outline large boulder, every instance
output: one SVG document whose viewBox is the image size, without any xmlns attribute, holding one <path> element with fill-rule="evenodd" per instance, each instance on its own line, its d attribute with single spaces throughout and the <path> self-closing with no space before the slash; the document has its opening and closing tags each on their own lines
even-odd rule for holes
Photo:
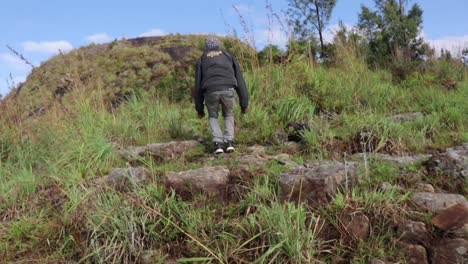
<svg viewBox="0 0 468 264">
<path fill-rule="evenodd" d="M 298 166 L 280 175 L 281 198 L 285 200 L 302 201 L 307 200 L 311 203 L 328 201 L 328 198 L 336 193 L 339 186 L 350 187 L 359 181 L 359 163 L 351 162 L 345 164 L 340 162 L 332 161 L 318 161 L 320 162 L 307 163 L 301 166 Z"/>
<path fill-rule="evenodd" d="M 468 206 L 465 204 L 455 204 L 455 205 L 440 211 L 437 215 L 432 218 L 431 223 L 439 228 L 443 230 L 459 229 L 465 226 L 468 222 Z"/>
<path fill-rule="evenodd" d="M 404 258 L 408 264 L 428 264 L 428 261 L 426 249 L 422 246 L 417 244 L 412 244 L 401 242 L 397 244 L 402 251 Z"/>
<path fill-rule="evenodd" d="M 230 171 L 226 167 L 217 166 L 215 167 L 205 167 L 200 169 L 176 172 L 166 172 L 164 175 L 164 179 L 166 187 L 175 190 L 176 193 L 185 198 L 191 197 L 192 195 L 201 193 L 206 195 L 209 197 L 217 197 L 223 199 L 225 198 Z"/>
<path fill-rule="evenodd" d="M 446 149 L 445 152 L 440 153 L 433 155 L 425 165 L 430 173 L 439 176 L 446 176 L 450 177 L 450 181 L 455 183 L 460 191 L 463 191 L 466 185 L 465 185 L 468 179 L 468 142 L 462 145 Z"/>
<path fill-rule="evenodd" d="M 158 161 L 168 161 L 173 160 L 177 158 L 182 157 L 190 150 L 202 145 L 198 141 L 192 140 L 188 141 L 173 141 L 166 143 L 161 143 L 149 144 L 144 146 L 136 147 L 128 147 L 127 149 L 120 151 L 121 155 L 130 162 L 134 162 L 143 157 L 151 157 Z"/>
<path fill-rule="evenodd" d="M 446 239 L 439 242 L 433 249 L 433 255 L 432 262 L 435 264 L 455 264 L 468 263 L 468 241 L 463 239 Z"/>
<path fill-rule="evenodd" d="M 457 194 L 435 193 L 422 192 L 418 193 L 414 193 L 411 198 L 412 201 L 421 208 L 426 211 L 434 213 L 452 206 L 459 203 L 466 205 L 468 204 L 464 196 Z"/>
<path fill-rule="evenodd" d="M 147 169 L 143 167 L 139 167 L 135 168 L 116 168 L 112 170 L 109 174 L 96 180 L 96 183 L 99 185 L 106 184 L 111 187 L 118 190 L 125 190 L 137 185 L 139 185 L 145 182 L 149 179 L 149 173 Z"/>
<path fill-rule="evenodd" d="M 427 242 L 429 237 L 428 232 L 426 226 L 423 222 L 417 222 L 408 220 L 400 224 L 398 227 L 397 233 L 399 238 L 406 241 L 410 242 L 419 243 L 423 243 L 423 244 Z"/>
</svg>

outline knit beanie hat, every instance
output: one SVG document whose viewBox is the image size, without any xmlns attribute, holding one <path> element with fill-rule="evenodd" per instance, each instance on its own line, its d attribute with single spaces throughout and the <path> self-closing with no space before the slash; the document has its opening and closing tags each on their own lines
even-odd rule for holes
<svg viewBox="0 0 468 264">
<path fill-rule="evenodd" d="M 214 37 L 209 37 L 205 39 L 205 50 L 208 51 L 212 50 L 216 50 L 220 48 L 220 43 L 219 39 L 218 39 Z"/>
</svg>

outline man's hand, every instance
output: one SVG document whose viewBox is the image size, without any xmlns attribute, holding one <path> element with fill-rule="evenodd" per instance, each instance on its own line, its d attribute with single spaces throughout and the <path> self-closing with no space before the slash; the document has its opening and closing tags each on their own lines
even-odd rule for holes
<svg viewBox="0 0 468 264">
<path fill-rule="evenodd" d="M 203 112 L 198 112 L 198 118 L 201 119 L 205 117 L 205 113 Z"/>
<path fill-rule="evenodd" d="M 241 111 L 242 114 L 246 114 L 248 112 L 248 108 L 242 108 Z"/>
</svg>

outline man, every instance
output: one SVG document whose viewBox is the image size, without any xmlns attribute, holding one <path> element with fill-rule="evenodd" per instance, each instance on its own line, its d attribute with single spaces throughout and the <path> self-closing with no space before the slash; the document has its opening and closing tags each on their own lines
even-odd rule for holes
<svg viewBox="0 0 468 264">
<path fill-rule="evenodd" d="M 209 37 L 205 41 L 205 51 L 196 64 L 195 73 L 195 84 L 194 95 L 195 107 L 199 118 L 205 117 L 204 108 L 204 101 L 206 101 L 206 105 L 209 117 L 209 123 L 214 141 L 215 154 L 219 154 L 224 153 L 223 146 L 225 143 L 226 152 L 234 152 L 234 122 L 233 109 L 235 101 L 235 91 L 238 95 L 242 114 L 248 113 L 248 95 L 239 64 L 232 55 L 225 51 L 220 49 L 220 41 L 216 38 Z M 225 127 L 224 136 L 221 130 L 218 119 L 218 115 L 220 106 L 223 114 Z"/>
</svg>

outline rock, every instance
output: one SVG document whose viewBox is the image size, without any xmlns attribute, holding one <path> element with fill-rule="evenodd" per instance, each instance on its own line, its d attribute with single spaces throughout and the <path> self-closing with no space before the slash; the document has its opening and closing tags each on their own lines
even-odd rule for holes
<svg viewBox="0 0 468 264">
<path fill-rule="evenodd" d="M 327 201 L 330 195 L 334 195 L 336 192 L 339 186 L 346 186 L 346 184 L 350 187 L 354 184 L 359 181 L 359 163 L 349 162 L 345 168 L 344 163 L 332 161 L 319 161 L 321 162 L 307 163 L 302 166 L 295 167 L 287 172 L 280 174 L 281 199 L 286 200 L 301 201 L 308 200 L 311 202 L 320 202 Z"/>
<path fill-rule="evenodd" d="M 436 154 L 425 163 L 429 173 L 437 176 L 441 175 L 445 175 L 451 177 L 451 182 L 453 182 L 457 185 L 459 189 L 463 190 L 465 186 L 468 176 L 468 143 L 466 143 L 461 146 L 458 146 L 451 148 L 446 149 L 443 153 Z"/>
<path fill-rule="evenodd" d="M 426 250 L 423 246 L 415 244 L 411 244 L 400 242 L 399 241 L 398 245 L 401 249 L 407 264 L 428 264 L 427 254 Z"/>
<path fill-rule="evenodd" d="M 236 158 L 237 163 L 238 163 L 242 165 L 251 165 L 260 166 L 267 162 L 269 160 L 259 155 L 247 154 L 248 155 L 243 155 Z"/>
<path fill-rule="evenodd" d="M 420 243 L 424 243 L 428 241 L 428 234 L 426 226 L 423 222 L 406 221 L 402 223 L 398 226 L 397 235 L 403 240 L 410 242 Z"/>
<path fill-rule="evenodd" d="M 252 154 L 256 155 L 261 154 L 265 154 L 266 150 L 266 147 L 265 146 L 257 145 L 253 145 L 255 146 L 248 147 L 248 149 Z"/>
<path fill-rule="evenodd" d="M 367 263 L 372 264 L 386 264 L 385 262 L 379 259 L 372 259 Z"/>
<path fill-rule="evenodd" d="M 120 151 L 121 155 L 130 162 L 136 162 L 139 158 L 148 156 L 152 157 L 158 161 L 166 161 L 173 160 L 180 157 L 184 156 L 188 151 L 202 145 L 197 141 L 192 140 L 188 141 L 175 141 L 164 143 L 149 144 L 145 146 L 135 147 L 129 147 L 125 150 Z"/>
<path fill-rule="evenodd" d="M 420 173 L 414 172 L 403 172 L 405 173 L 401 173 L 398 178 L 402 181 L 403 181 L 409 184 L 414 184 L 421 181 L 423 177 L 424 176 Z"/>
<path fill-rule="evenodd" d="M 293 141 L 289 141 L 284 144 L 284 145 L 288 153 L 293 154 L 299 153 L 300 152 L 302 148 L 302 144 Z"/>
<path fill-rule="evenodd" d="M 275 160 L 279 162 L 281 164 L 290 166 L 293 165 L 298 165 L 289 159 L 291 159 L 290 155 L 286 154 L 282 153 L 284 154 L 273 155 L 275 156 L 263 155 L 259 155 L 249 154 L 240 156 L 236 158 L 236 161 L 242 165 L 251 165 L 260 166 L 264 164 L 270 160 Z"/>
<path fill-rule="evenodd" d="M 459 238 L 461 238 L 468 239 L 468 224 L 464 224 L 462 227 L 458 228 L 455 229 L 451 231 L 451 233 L 454 237 Z"/>
<path fill-rule="evenodd" d="M 203 193 L 210 197 L 218 197 L 223 199 L 227 188 L 229 174 L 230 172 L 227 168 L 218 166 L 216 167 L 205 167 L 201 169 L 177 172 L 166 172 L 164 175 L 164 180 L 167 187 L 175 190 L 176 193 L 183 197 L 189 197 L 196 193 Z"/>
<path fill-rule="evenodd" d="M 96 180 L 96 185 L 106 184 L 115 189 L 120 190 L 126 190 L 131 186 L 138 185 L 143 183 L 149 179 L 149 173 L 147 169 L 143 167 L 138 167 L 136 168 L 116 168 L 112 170 L 109 174 Z"/>
<path fill-rule="evenodd" d="M 370 222 L 367 216 L 361 213 L 356 213 L 358 214 L 353 214 L 347 215 L 342 219 L 341 219 L 344 226 L 344 228 L 354 239 L 358 240 L 365 239 L 369 234 L 369 226 Z"/>
<path fill-rule="evenodd" d="M 369 158 L 374 158 L 382 160 L 384 162 L 392 164 L 396 166 L 403 167 L 417 164 L 426 162 L 432 156 L 428 155 L 419 154 L 415 155 L 409 155 L 397 156 L 379 153 L 375 153 L 373 154 L 367 154 L 368 159 Z M 358 153 L 353 155 L 353 156 L 361 159 L 364 158 L 364 153 Z"/>
<path fill-rule="evenodd" d="M 416 155 L 394 156 L 385 154 L 374 154 L 379 158 L 385 162 L 393 164 L 401 167 L 413 165 L 420 163 L 422 163 L 427 160 L 432 156 L 428 155 L 424 155 L 420 154 Z"/>
<path fill-rule="evenodd" d="M 451 264 L 468 263 L 468 241 L 463 239 L 447 239 L 439 242 L 433 249 L 433 263 L 442 264 Z"/>
<path fill-rule="evenodd" d="M 464 196 L 457 194 L 434 193 L 422 192 L 412 194 L 411 200 L 420 207 L 425 210 L 434 213 L 452 206 L 459 203 L 466 205 L 468 204 Z"/>
<path fill-rule="evenodd" d="M 416 191 L 420 192 L 424 192 L 433 193 L 435 192 L 434 188 L 431 184 L 423 183 L 417 183 L 415 186 Z"/>
<path fill-rule="evenodd" d="M 465 204 L 455 204 L 455 205 L 440 211 L 437 215 L 432 218 L 431 223 L 441 229 L 446 230 L 455 229 L 463 227 L 464 225 L 468 224 L 468 206 Z"/>
<path fill-rule="evenodd" d="M 424 116 L 423 113 L 419 112 L 412 112 L 410 113 L 404 113 L 391 116 L 391 118 L 394 122 L 398 122 L 413 121 L 419 118 Z"/>
</svg>

